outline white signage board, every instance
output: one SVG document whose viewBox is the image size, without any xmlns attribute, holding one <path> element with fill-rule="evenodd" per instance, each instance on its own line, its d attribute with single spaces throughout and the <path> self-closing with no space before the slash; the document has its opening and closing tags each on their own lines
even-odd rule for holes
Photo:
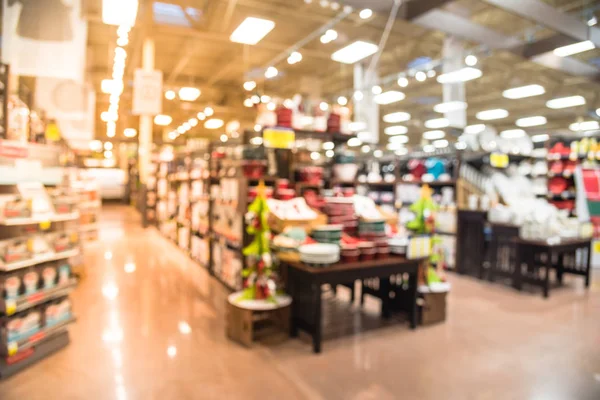
<svg viewBox="0 0 600 400">
<path fill-rule="evenodd" d="M 142 69 L 136 69 L 134 75 L 133 104 L 132 111 L 134 115 L 156 115 L 162 113 L 163 79 L 163 75 L 161 71 L 156 70 L 150 71 L 146 71 Z"/>
</svg>

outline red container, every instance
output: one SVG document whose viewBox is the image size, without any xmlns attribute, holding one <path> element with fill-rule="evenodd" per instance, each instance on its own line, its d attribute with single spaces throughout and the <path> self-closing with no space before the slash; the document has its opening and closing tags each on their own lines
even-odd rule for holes
<svg viewBox="0 0 600 400">
<path fill-rule="evenodd" d="M 277 197 L 281 200 L 290 200 L 296 197 L 296 193 L 294 189 L 279 189 L 277 192 Z"/>
<path fill-rule="evenodd" d="M 378 249 L 377 258 L 379 258 L 381 259 L 389 257 L 390 253 L 390 249 L 389 248 L 385 249 L 382 248 Z"/>
<path fill-rule="evenodd" d="M 343 247 L 341 250 L 341 257 L 343 262 L 355 262 L 359 260 L 361 253 L 359 249 L 355 247 Z"/>
<path fill-rule="evenodd" d="M 250 179 L 259 179 L 264 176 L 266 170 L 266 166 L 263 162 L 257 161 L 246 161 L 243 165 L 243 172 L 244 176 Z"/>
<path fill-rule="evenodd" d="M 289 189 L 289 180 L 287 179 L 278 179 L 276 182 L 276 186 L 278 190 L 285 189 Z"/>
<path fill-rule="evenodd" d="M 362 261 L 366 261 L 373 260 L 376 256 L 378 253 L 376 249 L 362 249 L 361 252 L 360 258 Z"/>
<path fill-rule="evenodd" d="M 280 107 L 276 110 L 277 122 L 277 126 L 290 128 L 292 125 L 292 117 L 293 113 L 292 110 L 284 107 Z"/>
</svg>

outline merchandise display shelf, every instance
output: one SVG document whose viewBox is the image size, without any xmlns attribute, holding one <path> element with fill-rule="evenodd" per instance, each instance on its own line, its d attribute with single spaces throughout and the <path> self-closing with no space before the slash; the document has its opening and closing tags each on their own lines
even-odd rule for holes
<svg viewBox="0 0 600 400">
<path fill-rule="evenodd" d="M 77 256 L 80 254 L 80 250 L 77 248 L 63 252 L 55 253 L 49 253 L 38 255 L 30 259 L 12 263 L 7 264 L 3 263 L 0 263 L 0 271 L 8 272 L 13 271 L 24 268 L 37 265 L 43 263 L 65 259 Z"/>
<path fill-rule="evenodd" d="M 31 346 L 25 351 L 20 352 L 11 357 L 0 358 L 0 378 L 7 378 L 19 372 L 67 346 L 70 342 L 68 331 L 64 329 L 40 342 Z"/>
<path fill-rule="evenodd" d="M 11 357 L 48 340 L 57 335 L 65 331 L 68 326 L 76 321 L 76 317 L 71 317 L 66 320 L 51 326 L 43 328 L 31 336 L 15 341 L 11 341 L 0 347 L 0 351 L 3 355 Z"/>
<path fill-rule="evenodd" d="M 36 224 L 51 222 L 55 222 L 70 221 L 79 218 L 79 212 L 60 214 L 52 213 L 40 215 L 28 218 L 10 218 L 0 221 L 0 225 L 11 226 L 29 225 Z"/>
<path fill-rule="evenodd" d="M 65 297 L 76 287 L 77 283 L 76 279 L 72 278 L 67 284 L 60 285 L 52 288 L 40 290 L 34 293 L 27 295 L 23 295 L 13 299 L 0 299 L 0 312 L 7 316 L 9 316 L 40 304 Z"/>
</svg>

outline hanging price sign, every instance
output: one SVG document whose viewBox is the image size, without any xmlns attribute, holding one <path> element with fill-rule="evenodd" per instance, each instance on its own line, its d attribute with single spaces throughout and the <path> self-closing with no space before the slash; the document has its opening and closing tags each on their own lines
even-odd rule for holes
<svg viewBox="0 0 600 400">
<path fill-rule="evenodd" d="M 490 165 L 497 168 L 507 168 L 509 163 L 509 158 L 507 154 L 499 153 L 492 153 L 490 156 Z"/>
<path fill-rule="evenodd" d="M 263 140 L 264 146 L 269 148 L 284 149 L 292 149 L 294 145 L 295 141 L 295 133 L 293 130 L 279 129 L 265 129 L 263 132 Z"/>
</svg>

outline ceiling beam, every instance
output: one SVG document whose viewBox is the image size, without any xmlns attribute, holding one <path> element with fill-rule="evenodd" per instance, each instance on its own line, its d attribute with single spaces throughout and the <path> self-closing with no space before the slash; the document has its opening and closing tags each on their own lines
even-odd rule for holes
<svg viewBox="0 0 600 400">
<path fill-rule="evenodd" d="M 453 0 L 421 0 L 417 1 L 410 1 L 404 2 L 400 11 L 399 16 L 409 21 L 411 21 L 435 9 L 452 2 Z"/>
<path fill-rule="evenodd" d="M 487 3 L 512 13 L 526 19 L 533 21 L 572 38 L 579 41 L 591 40 L 598 47 L 600 47 L 600 29 L 593 27 L 589 27 L 586 22 L 563 12 L 539 0 L 481 0 Z"/>
</svg>

